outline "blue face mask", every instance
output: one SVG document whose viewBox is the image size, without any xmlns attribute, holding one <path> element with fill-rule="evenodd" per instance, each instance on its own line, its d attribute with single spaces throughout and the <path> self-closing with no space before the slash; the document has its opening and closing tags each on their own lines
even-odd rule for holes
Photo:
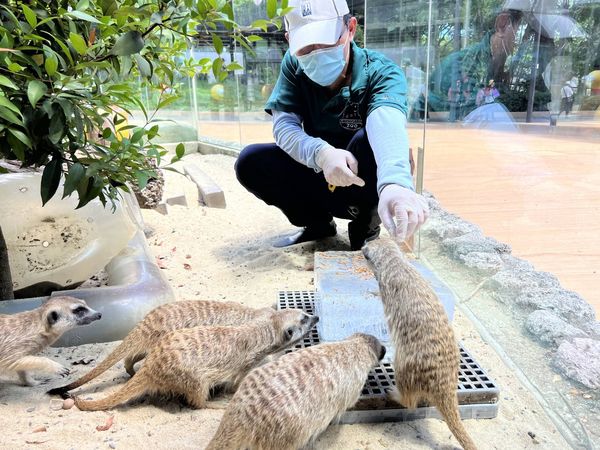
<svg viewBox="0 0 600 450">
<path fill-rule="evenodd" d="M 335 47 L 317 50 L 305 55 L 297 56 L 300 65 L 306 75 L 314 82 L 322 86 L 329 86 L 339 77 L 346 63 L 344 53 L 345 43 Z"/>
</svg>

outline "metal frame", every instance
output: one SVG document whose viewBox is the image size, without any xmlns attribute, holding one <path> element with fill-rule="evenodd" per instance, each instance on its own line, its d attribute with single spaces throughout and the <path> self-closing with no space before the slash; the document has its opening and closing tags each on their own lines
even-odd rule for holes
<svg viewBox="0 0 600 450">
<path fill-rule="evenodd" d="M 424 404 L 410 410 L 388 400 L 387 391 L 395 385 L 395 375 L 391 363 L 384 362 L 372 370 L 369 374 L 359 400 L 352 410 L 346 411 L 338 423 L 390 422 L 405 421 L 432 417 L 441 418 L 436 408 Z M 497 414 L 498 406 L 499 390 L 495 383 L 479 365 L 470 353 L 459 343 L 461 359 L 459 368 L 457 392 L 461 417 L 467 419 L 494 418 Z M 301 309 L 310 314 L 314 314 L 315 291 L 280 291 L 278 295 L 278 309 L 293 308 Z M 304 339 L 289 352 L 319 344 L 320 338 L 315 326 Z"/>
</svg>

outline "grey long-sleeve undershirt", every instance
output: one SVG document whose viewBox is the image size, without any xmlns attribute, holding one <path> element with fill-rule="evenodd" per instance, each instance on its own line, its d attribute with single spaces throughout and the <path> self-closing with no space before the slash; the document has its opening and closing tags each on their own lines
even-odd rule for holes
<svg viewBox="0 0 600 450">
<path fill-rule="evenodd" d="M 366 129 L 369 142 L 373 150 L 377 166 L 377 189 L 379 194 L 387 184 L 396 184 L 414 190 L 413 183 L 410 171 L 408 144 L 408 136 L 406 130 L 406 117 L 401 111 L 392 107 L 382 106 L 372 111 L 367 118 Z M 329 144 L 322 139 L 310 136 L 303 131 L 302 124 L 302 117 L 297 114 L 273 110 L 273 132 L 276 144 L 297 161 L 319 172 L 321 171 L 315 160 L 319 150 Z"/>
</svg>

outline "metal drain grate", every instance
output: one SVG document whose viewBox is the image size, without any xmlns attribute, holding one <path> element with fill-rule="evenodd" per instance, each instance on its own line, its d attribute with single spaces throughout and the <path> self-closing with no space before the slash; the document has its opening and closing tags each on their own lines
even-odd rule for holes
<svg viewBox="0 0 600 450">
<path fill-rule="evenodd" d="M 369 374 L 360 398 L 354 408 L 348 411 L 342 416 L 340 423 L 379 422 L 412 420 L 430 417 L 440 417 L 436 409 L 425 404 L 421 405 L 415 409 L 409 410 L 389 401 L 387 397 L 387 391 L 395 385 L 395 375 L 391 363 L 383 363 L 373 369 Z M 492 380 L 463 346 L 459 344 L 461 359 L 459 367 L 457 391 L 460 412 L 463 419 L 470 418 L 492 418 L 497 416 L 499 389 Z M 278 309 L 297 308 L 305 311 L 310 314 L 314 314 L 315 291 L 280 291 L 278 295 Z M 320 343 L 318 332 L 315 326 L 303 341 L 288 351 L 292 351 Z"/>
</svg>

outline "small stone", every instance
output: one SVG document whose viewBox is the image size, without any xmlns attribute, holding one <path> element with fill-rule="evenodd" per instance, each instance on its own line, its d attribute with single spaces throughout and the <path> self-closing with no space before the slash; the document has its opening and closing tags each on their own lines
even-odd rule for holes
<svg viewBox="0 0 600 450">
<path fill-rule="evenodd" d="M 63 403 L 62 409 L 67 410 L 71 409 L 74 405 L 75 403 L 73 399 L 72 398 L 68 398 L 64 400 Z"/>
<path fill-rule="evenodd" d="M 532 313 L 527 317 L 525 325 L 528 331 L 544 343 L 557 345 L 565 339 L 576 337 L 585 337 L 585 333 L 579 329 L 567 323 L 549 311 L 537 310 Z"/>
<path fill-rule="evenodd" d="M 473 252 L 459 256 L 459 258 L 467 267 L 478 270 L 478 271 L 492 275 L 499 271 L 503 266 L 503 261 L 497 254 L 481 252 Z"/>
<path fill-rule="evenodd" d="M 444 239 L 442 242 L 442 247 L 446 249 L 450 254 L 451 257 L 458 259 L 472 252 L 500 254 L 511 253 L 511 249 L 509 245 L 499 242 L 492 238 L 486 237 L 478 231 L 476 231 L 457 237 Z"/>
<path fill-rule="evenodd" d="M 589 334 L 594 334 L 595 327 L 593 322 L 595 315 L 594 308 L 575 292 L 556 287 L 537 287 L 539 288 L 529 289 L 522 293 L 516 297 L 515 303 L 521 307 L 552 311 L 555 314 L 570 323 L 581 324 L 584 331 Z M 600 338 L 600 328 L 598 328 L 598 335 Z"/>
<path fill-rule="evenodd" d="M 112 449 L 116 449 L 116 444 L 113 442 L 111 442 L 107 445 Z"/>
<path fill-rule="evenodd" d="M 560 289 L 560 284 L 557 278 L 552 274 L 545 272 L 522 270 L 519 268 L 501 270 L 488 280 L 484 287 L 501 301 L 507 303 L 514 303 L 516 298 L 533 291 L 538 291 L 542 289 Z"/>
<path fill-rule="evenodd" d="M 63 400 L 59 399 L 52 399 L 49 406 L 51 410 L 55 411 L 62 410 L 63 408 Z"/>
<path fill-rule="evenodd" d="M 26 412 L 30 413 L 34 411 L 35 411 L 36 407 L 29 407 L 31 408 L 27 408 Z"/>
<path fill-rule="evenodd" d="M 528 435 L 533 439 L 536 437 L 535 433 L 531 431 L 528 431 Z"/>
<path fill-rule="evenodd" d="M 589 388 L 594 389 L 600 389 L 600 341 L 594 340 L 587 338 L 575 338 L 572 342 L 566 341 L 561 344 L 558 349 L 554 358 L 553 362 L 557 370 L 569 378 L 579 382 Z"/>
</svg>

